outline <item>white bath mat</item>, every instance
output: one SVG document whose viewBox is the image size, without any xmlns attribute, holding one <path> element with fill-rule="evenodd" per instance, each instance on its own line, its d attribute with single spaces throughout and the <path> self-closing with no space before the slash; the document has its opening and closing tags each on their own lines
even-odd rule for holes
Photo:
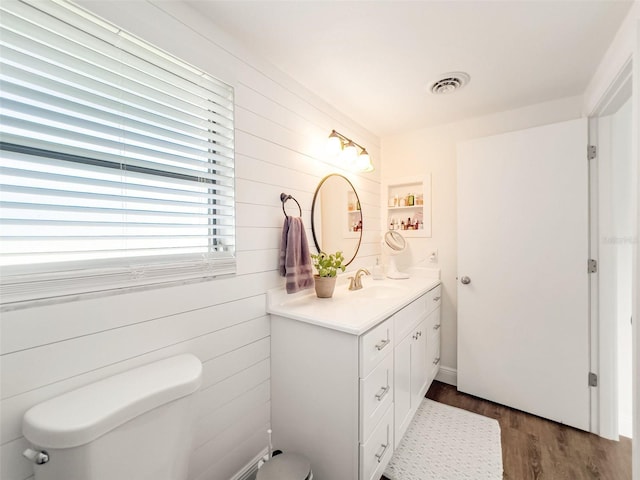
<svg viewBox="0 0 640 480">
<path fill-rule="evenodd" d="M 385 471 L 384 475 L 391 480 L 503 480 L 502 456 L 499 424 L 496 420 L 430 400 L 424 399 Z"/>
</svg>

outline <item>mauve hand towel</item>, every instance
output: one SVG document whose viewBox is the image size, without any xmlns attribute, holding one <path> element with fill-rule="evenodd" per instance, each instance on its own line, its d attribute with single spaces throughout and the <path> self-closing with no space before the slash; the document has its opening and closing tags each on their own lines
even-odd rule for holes
<svg viewBox="0 0 640 480">
<path fill-rule="evenodd" d="M 279 266 L 280 275 L 285 277 L 287 293 L 294 293 L 312 287 L 314 283 L 310 254 L 304 226 L 301 217 L 296 217 L 286 216 L 282 232 Z"/>
</svg>

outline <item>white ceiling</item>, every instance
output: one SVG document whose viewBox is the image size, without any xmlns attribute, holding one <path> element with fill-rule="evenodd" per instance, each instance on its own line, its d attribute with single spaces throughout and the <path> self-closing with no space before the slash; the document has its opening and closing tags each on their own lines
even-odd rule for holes
<svg viewBox="0 0 640 480">
<path fill-rule="evenodd" d="M 360 1 L 301 0 L 295 1 L 229 1 L 187 0 L 190 4 L 217 25 L 328 102 L 376 134 L 384 135 L 520 107 L 564 97 L 582 94 L 632 2 L 603 0 L 465 1 L 396 0 Z M 449 95 L 434 96 L 428 92 L 428 85 L 441 74 L 449 71 L 466 71 L 472 79 L 465 88 Z"/>
</svg>

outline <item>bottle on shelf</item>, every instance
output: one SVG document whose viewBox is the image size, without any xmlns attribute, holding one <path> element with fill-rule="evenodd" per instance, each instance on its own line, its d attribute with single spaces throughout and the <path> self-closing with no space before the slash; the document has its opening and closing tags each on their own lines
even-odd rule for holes
<svg viewBox="0 0 640 480">
<path fill-rule="evenodd" d="M 407 206 L 414 206 L 415 202 L 415 196 L 411 193 L 409 193 L 407 197 Z"/>
</svg>

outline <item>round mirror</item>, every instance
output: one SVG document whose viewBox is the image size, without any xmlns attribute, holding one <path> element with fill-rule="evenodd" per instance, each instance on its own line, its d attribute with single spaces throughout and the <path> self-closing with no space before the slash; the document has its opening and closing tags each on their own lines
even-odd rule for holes
<svg viewBox="0 0 640 480">
<path fill-rule="evenodd" d="M 345 259 L 345 265 L 349 265 L 357 254 L 361 241 L 363 224 L 361 208 L 359 198 L 351 182 L 344 176 L 337 174 L 330 174 L 321 180 L 315 192 L 312 205 L 311 224 L 314 242 L 318 252 L 333 253 L 337 251 L 342 251 Z"/>
<path fill-rule="evenodd" d="M 406 246 L 406 242 L 403 236 L 399 233 L 392 230 L 386 232 L 384 237 L 386 245 L 390 247 L 393 251 L 402 251 Z"/>
<path fill-rule="evenodd" d="M 396 260 L 396 255 L 400 254 L 406 247 L 406 240 L 400 233 L 393 230 L 388 230 L 384 236 L 385 245 L 390 249 L 389 256 L 389 261 L 387 271 L 387 277 L 393 279 L 405 279 L 409 278 L 409 274 L 398 271 Z"/>
</svg>

